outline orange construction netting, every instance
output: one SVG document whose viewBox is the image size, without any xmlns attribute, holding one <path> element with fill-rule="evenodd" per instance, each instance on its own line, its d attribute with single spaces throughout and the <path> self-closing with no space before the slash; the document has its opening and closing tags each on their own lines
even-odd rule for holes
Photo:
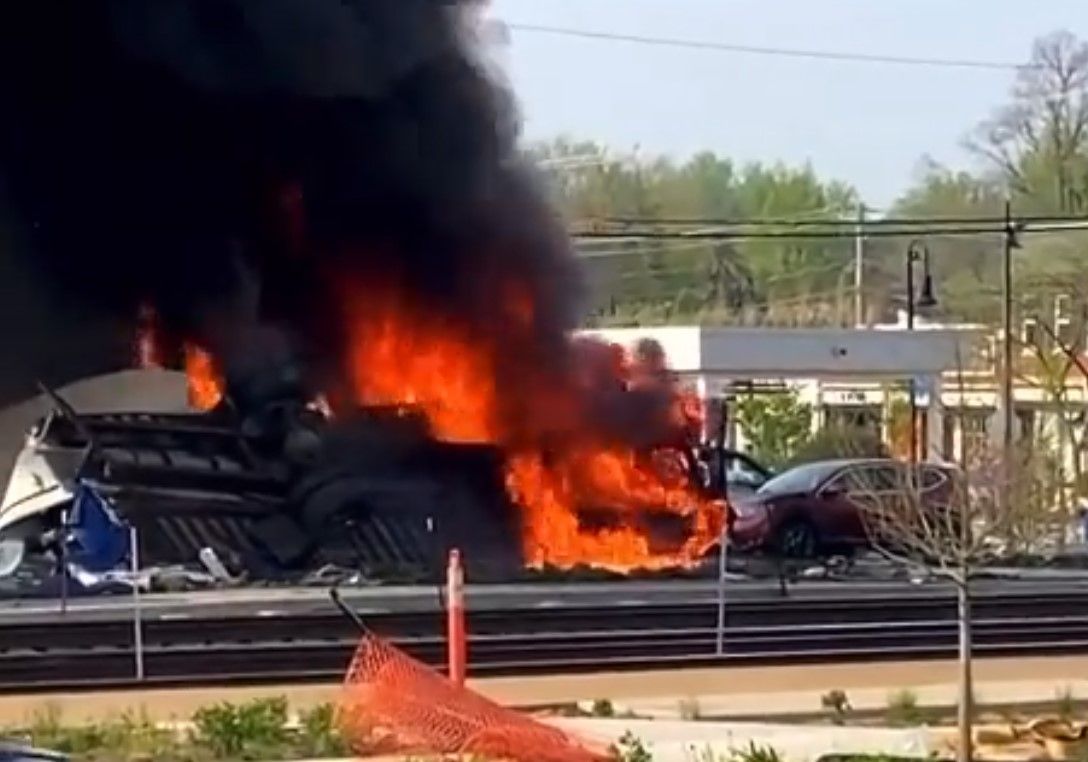
<svg viewBox="0 0 1088 762">
<path fill-rule="evenodd" d="M 615 758 L 605 750 L 597 750 L 558 729 L 501 706 L 470 690 L 455 685 L 443 676 L 373 634 L 365 634 L 357 649 L 348 671 L 339 708 L 339 724 L 353 751 L 360 755 L 389 753 L 463 755 L 480 758 L 521 762 L 602 762 Z"/>
</svg>

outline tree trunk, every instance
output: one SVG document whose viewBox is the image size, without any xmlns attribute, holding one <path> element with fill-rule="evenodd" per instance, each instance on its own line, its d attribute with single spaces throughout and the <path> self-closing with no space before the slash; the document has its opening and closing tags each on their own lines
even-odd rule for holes
<svg viewBox="0 0 1088 762">
<path fill-rule="evenodd" d="M 957 762 L 969 762 L 972 758 L 972 726 L 973 710 L 972 651 L 971 601 L 968 576 L 964 575 L 962 579 L 957 581 L 959 650 L 959 694 L 957 720 L 959 741 L 957 745 Z"/>
</svg>

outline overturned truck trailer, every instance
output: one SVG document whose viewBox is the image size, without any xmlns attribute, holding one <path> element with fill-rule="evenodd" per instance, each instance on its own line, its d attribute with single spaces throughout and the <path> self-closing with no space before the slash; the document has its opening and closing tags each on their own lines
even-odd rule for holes
<svg viewBox="0 0 1088 762">
<path fill-rule="evenodd" d="M 60 539 L 80 484 L 105 497 L 120 519 L 138 530 L 141 565 L 192 564 L 205 547 L 252 579 L 286 579 L 329 563 L 362 571 L 377 578 L 430 579 L 441 566 L 448 546 L 471 547 L 469 566 L 476 579 L 510 578 L 522 568 L 516 520 L 503 488 L 499 453 L 493 447 L 439 442 L 429 435 L 425 419 L 408 408 L 364 408 L 333 421 L 304 406 L 292 405 L 264 411 L 263 419 L 242 418 L 225 405 L 204 414 L 111 413 L 82 415 L 53 394 L 54 409 L 35 425 L 17 459 L 0 511 L 0 573 L 11 574 L 31 555 L 60 556 Z"/>
</svg>

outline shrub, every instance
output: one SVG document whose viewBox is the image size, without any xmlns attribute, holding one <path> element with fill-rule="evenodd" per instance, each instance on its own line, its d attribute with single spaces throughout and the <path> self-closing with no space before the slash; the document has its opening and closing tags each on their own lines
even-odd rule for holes
<svg viewBox="0 0 1088 762">
<path fill-rule="evenodd" d="M 283 745 L 286 739 L 287 701 L 281 697 L 254 700 L 240 705 L 224 703 L 200 709 L 192 716 L 195 727 L 193 739 L 196 744 L 207 748 L 218 757 L 241 757 L 245 759 L 252 759 Z"/>
<path fill-rule="evenodd" d="M 335 707 L 329 702 L 299 713 L 298 751 L 307 757 L 322 758 L 334 758 L 347 756 L 350 750 L 339 729 Z"/>
<path fill-rule="evenodd" d="M 728 758 L 729 762 L 783 762 L 783 758 L 777 750 L 771 746 L 762 746 L 750 741 L 747 747 L 740 749 L 732 749 Z"/>
<path fill-rule="evenodd" d="M 1077 713 L 1077 702 L 1070 688 L 1067 686 L 1059 691 L 1056 697 L 1056 714 L 1063 720 L 1068 721 L 1072 721 L 1075 717 Z"/>
<path fill-rule="evenodd" d="M 78 758 L 145 759 L 164 760 L 177 758 L 180 745 L 176 732 L 161 728 L 144 713 L 126 713 L 103 722 L 69 726 L 61 725 L 61 713 L 55 705 L 49 705 L 42 711 L 35 713 L 25 734 L 33 745 L 58 751 Z"/>
<path fill-rule="evenodd" d="M 678 708 L 681 720 L 691 721 L 700 719 L 701 715 L 701 708 L 698 699 L 693 697 L 689 697 L 680 700 Z"/>
<path fill-rule="evenodd" d="M 792 460 L 794 464 L 831 459 L 846 458 L 887 457 L 890 453 L 878 434 L 863 428 L 840 425 L 822 427 L 797 449 Z"/>
<path fill-rule="evenodd" d="M 615 710 L 611 701 L 607 699 L 598 699 L 593 702 L 591 709 L 591 714 L 595 717 L 610 718 L 615 716 Z"/>
<path fill-rule="evenodd" d="M 894 726 L 910 726 L 922 724 L 925 720 L 925 712 L 919 707 L 916 693 L 905 689 L 889 696 L 887 710 L 887 721 Z"/>
<path fill-rule="evenodd" d="M 653 762 L 653 757 L 642 741 L 628 730 L 619 740 L 615 751 L 618 762 Z"/>
<path fill-rule="evenodd" d="M 835 689 L 828 692 L 821 697 L 821 704 L 823 709 L 829 713 L 831 721 L 837 725 L 842 725 L 851 710 L 850 702 L 845 692 L 839 689 Z"/>
</svg>

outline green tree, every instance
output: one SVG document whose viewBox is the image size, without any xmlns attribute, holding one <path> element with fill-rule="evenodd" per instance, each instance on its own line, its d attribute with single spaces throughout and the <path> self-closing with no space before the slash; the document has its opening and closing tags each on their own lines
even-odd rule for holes
<svg viewBox="0 0 1088 762">
<path fill-rule="evenodd" d="M 791 390 L 790 392 L 744 396 L 737 401 L 737 422 L 753 457 L 773 468 L 780 468 L 791 461 L 795 453 L 810 438 L 812 415 L 811 406 L 801 401 L 797 393 Z"/>
<path fill-rule="evenodd" d="M 745 240 L 744 229 L 732 227 L 742 237 L 736 241 L 606 240 L 581 244 L 581 251 L 597 309 L 596 322 L 612 323 L 694 321 L 710 323 L 796 322 L 795 315 L 827 315 L 832 322 L 839 320 L 834 310 L 808 310 L 813 304 L 843 304 L 852 261 L 850 242 L 805 239 Z M 741 167 L 711 152 L 702 152 L 679 164 L 666 159 L 614 153 L 595 143 L 564 138 L 531 148 L 529 152 L 551 180 L 557 203 L 576 230 L 603 226 L 623 231 L 625 219 L 644 228 L 682 219 L 712 227 L 735 220 L 793 218 L 836 219 L 852 213 L 857 203 L 856 193 L 844 184 L 824 181 L 809 167 L 766 166 L 756 163 Z M 783 304 L 803 307 L 784 316 L 771 311 Z"/>
<path fill-rule="evenodd" d="M 840 223 L 820 230 L 842 232 L 842 222 L 853 221 L 860 198 L 850 186 L 818 176 L 811 167 L 753 163 L 744 165 L 706 150 L 680 162 L 610 149 L 597 143 L 566 138 L 529 149 L 551 179 L 558 205 L 576 228 L 608 223 L 610 230 L 674 229 L 677 219 L 703 229 L 728 231 L 737 237 L 724 241 L 631 238 L 580 242 L 595 308 L 596 324 L 696 323 L 759 325 L 851 325 L 853 320 L 853 240 L 846 238 L 791 237 L 798 227 L 775 221 L 804 219 Z M 1008 99 L 972 132 L 967 145 L 982 162 L 978 172 L 954 171 L 925 159 L 917 181 L 891 209 L 891 217 L 990 218 L 1001 215 L 1008 194 L 1016 216 L 1088 213 L 1088 43 L 1065 31 L 1036 39 L 1027 65 L 1016 73 Z M 939 319 L 995 324 L 1001 320 L 1000 282 L 1003 236 L 999 231 L 965 236 L 930 235 L 926 240 L 939 293 Z M 1088 281 L 1088 238 L 1081 231 L 1024 234 L 1015 262 L 1016 288 L 1024 298 L 1056 281 L 1079 283 Z M 910 237 L 871 236 L 866 245 L 864 296 L 872 320 L 887 320 L 904 302 L 904 259 Z M 758 226 L 737 225 L 738 220 L 761 220 Z M 775 237 L 745 237 L 758 231 Z"/>
<path fill-rule="evenodd" d="M 931 236 L 924 241 L 930 251 L 934 278 L 939 288 L 939 300 L 943 315 L 952 320 L 975 322 L 997 322 L 1000 318 L 1000 306 L 995 286 L 1000 283 L 1002 244 L 1001 234 L 968 236 Z M 999 217 L 1003 212 L 1005 195 L 999 182 L 946 168 L 927 158 L 923 161 L 918 180 L 893 206 L 892 216 L 899 218 L 954 218 Z M 889 295 L 902 293 L 904 286 L 904 259 L 909 240 L 894 238 L 874 241 L 870 247 L 874 255 L 868 277 L 870 288 L 867 292 L 868 301 L 889 303 Z M 980 284 L 995 284 L 991 289 Z"/>
<path fill-rule="evenodd" d="M 824 426 L 803 442 L 793 453 L 792 462 L 797 464 L 814 461 L 844 458 L 868 458 L 885 457 L 889 455 L 888 449 L 877 433 L 855 426 L 831 425 Z"/>
</svg>

